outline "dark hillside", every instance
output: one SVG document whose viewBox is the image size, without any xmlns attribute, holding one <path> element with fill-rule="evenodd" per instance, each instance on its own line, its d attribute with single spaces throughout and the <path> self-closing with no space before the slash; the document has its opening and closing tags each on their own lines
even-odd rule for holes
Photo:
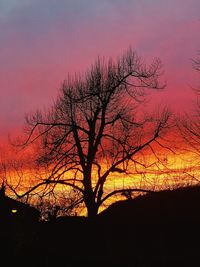
<svg viewBox="0 0 200 267">
<path fill-rule="evenodd" d="M 104 226 L 106 235 L 110 237 L 110 255 L 112 254 L 115 263 L 125 264 L 128 266 L 200 266 L 199 252 L 200 250 L 200 186 L 180 188 L 173 190 L 167 190 L 143 195 L 131 200 L 120 201 L 112 205 L 106 210 L 99 215 L 99 220 Z M 134 260 L 135 265 L 132 264 Z"/>
<path fill-rule="evenodd" d="M 175 220 L 179 220 L 183 219 L 189 221 L 195 221 L 200 220 L 200 186 L 193 186 L 189 187 L 178 188 L 173 190 L 165 190 L 157 192 L 149 193 L 148 194 L 136 197 L 136 198 L 123 201 L 119 201 L 113 204 L 108 208 L 101 213 L 100 216 L 101 217 L 109 218 L 115 220 L 117 216 L 119 220 L 132 220 L 137 221 L 146 220 L 150 221 Z"/>
</svg>

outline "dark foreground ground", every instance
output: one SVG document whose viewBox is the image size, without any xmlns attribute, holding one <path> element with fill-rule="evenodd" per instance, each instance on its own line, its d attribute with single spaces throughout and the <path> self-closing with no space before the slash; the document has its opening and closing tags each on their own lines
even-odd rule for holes
<svg viewBox="0 0 200 267">
<path fill-rule="evenodd" d="M 57 266 L 67 267 L 76 266 L 100 266 L 105 267 L 110 266 L 114 267 L 128 266 L 132 267 L 155 266 L 200 266 L 200 187 L 187 187 L 189 188 L 177 189 L 174 191 L 164 191 L 157 193 L 153 193 L 130 200 L 118 202 L 99 215 L 96 221 L 90 221 L 85 218 L 77 217 L 71 217 L 59 218 L 51 222 L 42 222 L 28 223 L 22 222 L 18 223 L 11 221 L 4 222 L 0 220 L 0 238 L 1 242 L 0 249 L 1 257 L 0 266 L 22 266 L 33 267 L 42 266 L 46 267 Z"/>
</svg>

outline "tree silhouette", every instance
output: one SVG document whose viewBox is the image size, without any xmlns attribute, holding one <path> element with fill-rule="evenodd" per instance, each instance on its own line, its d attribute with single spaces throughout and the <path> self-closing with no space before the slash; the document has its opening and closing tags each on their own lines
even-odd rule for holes
<svg viewBox="0 0 200 267">
<path fill-rule="evenodd" d="M 198 59 L 193 60 L 193 67 L 196 71 L 200 71 L 200 57 L 196 58 Z"/>
<path fill-rule="evenodd" d="M 177 124 L 179 128 L 181 134 L 186 142 L 187 146 L 189 144 L 191 151 L 192 151 L 199 156 L 200 152 L 200 119 L 199 121 L 200 115 L 200 88 L 193 88 L 194 93 L 195 91 L 196 97 L 196 103 L 195 108 L 192 114 L 186 114 L 180 118 L 178 120 Z M 198 57 L 192 61 L 193 65 L 193 69 L 199 73 L 200 75 L 200 57 Z M 197 177 L 192 177 L 195 178 Z"/>
<path fill-rule="evenodd" d="M 146 96 L 151 89 L 159 90 L 165 87 L 159 80 L 162 70 L 160 59 L 155 59 L 148 67 L 137 54 L 130 49 L 115 61 L 111 59 L 107 62 L 98 59 L 84 75 L 69 76 L 64 82 L 54 103 L 49 109 L 38 111 L 26 117 L 26 132 L 28 136 L 24 144 L 26 146 L 39 141 L 37 163 L 41 166 L 48 166 L 49 176 L 28 190 L 27 194 L 42 187 L 49 192 L 55 190 L 56 186 L 60 185 L 72 188 L 80 193 L 82 197 L 80 201 L 84 202 L 89 217 L 95 217 L 100 206 L 111 196 L 122 193 L 124 189 L 105 192 L 105 185 L 108 178 L 111 174 L 126 174 L 131 164 L 145 166 L 144 161 L 139 162 L 138 153 L 146 153 L 148 149 L 153 153 L 152 143 L 158 142 L 162 132 L 166 129 L 170 114 L 166 109 L 159 114 L 152 116 L 143 113 Z M 135 188 L 128 188 L 129 192 L 143 190 Z"/>
</svg>

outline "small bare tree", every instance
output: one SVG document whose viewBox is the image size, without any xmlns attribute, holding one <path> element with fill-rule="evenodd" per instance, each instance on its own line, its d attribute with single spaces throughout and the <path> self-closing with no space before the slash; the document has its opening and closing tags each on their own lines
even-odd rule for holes
<svg viewBox="0 0 200 267">
<path fill-rule="evenodd" d="M 49 195 L 48 198 L 41 197 L 37 196 L 39 197 L 35 200 L 34 206 L 40 211 L 42 220 L 53 220 L 60 216 L 75 216 L 80 212 L 80 207 L 78 207 L 78 203 L 82 202 L 82 198 L 77 190 L 70 190 L 72 191 L 66 193 L 62 192 L 53 195 Z M 77 206 L 78 208 L 79 210 L 77 210 Z"/>
<path fill-rule="evenodd" d="M 196 99 L 196 104 L 194 112 L 194 114 L 185 114 L 185 115 L 181 121 L 181 124 L 179 124 L 181 131 L 182 134 L 187 142 L 188 143 L 198 152 L 199 151 L 200 141 L 200 100 L 199 98 L 200 94 L 200 90 L 199 88 L 195 88 L 193 89 L 196 94 L 197 98 Z M 200 73 L 200 57 L 196 58 L 198 59 L 193 60 L 193 69 Z"/>
<path fill-rule="evenodd" d="M 192 161 L 196 168 L 199 164 L 200 148 L 200 88 L 193 88 L 193 90 L 196 95 L 196 103 L 195 103 L 193 111 L 189 113 L 185 113 L 184 115 L 179 117 L 177 120 L 177 124 L 180 132 L 185 142 L 185 148 L 187 152 L 191 153 L 190 160 Z M 196 59 L 192 61 L 193 65 L 193 69 L 199 73 L 200 75 L 200 57 L 197 57 Z M 190 176 L 192 180 L 192 182 L 196 183 L 197 182 L 199 183 L 200 180 L 197 175 L 193 172 L 187 172 L 188 176 Z"/>
<path fill-rule="evenodd" d="M 196 58 L 198 59 L 193 60 L 193 66 L 196 71 L 200 71 L 200 56 L 198 57 Z"/>
<path fill-rule="evenodd" d="M 135 52 L 130 49 L 123 55 L 115 61 L 110 59 L 107 63 L 98 59 L 94 65 L 82 76 L 69 77 L 62 85 L 55 103 L 48 109 L 36 112 L 26 117 L 26 132 L 28 136 L 24 144 L 26 146 L 36 142 L 39 142 L 37 163 L 41 166 L 48 166 L 50 175 L 30 189 L 26 194 L 41 187 L 52 192 L 58 186 L 70 187 L 80 192 L 89 217 L 95 217 L 100 206 L 111 196 L 122 193 L 123 189 L 105 192 L 105 185 L 108 178 L 111 174 L 126 174 L 131 164 L 145 166 L 144 162 L 139 159 L 139 153 L 152 154 L 154 142 L 158 144 L 162 133 L 166 129 L 170 114 L 166 109 L 156 116 L 151 116 L 143 113 L 146 96 L 151 89 L 159 90 L 164 88 L 164 84 L 160 84 L 159 79 L 162 72 L 161 60 L 155 59 L 151 65 L 147 66 Z M 127 191 L 142 191 L 142 189 L 131 188 Z"/>
</svg>

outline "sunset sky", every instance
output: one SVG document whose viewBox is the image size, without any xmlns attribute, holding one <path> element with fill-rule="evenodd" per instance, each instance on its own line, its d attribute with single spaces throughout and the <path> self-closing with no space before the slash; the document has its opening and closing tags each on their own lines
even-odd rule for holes
<svg viewBox="0 0 200 267">
<path fill-rule="evenodd" d="M 187 110 L 192 107 L 192 98 L 191 87 L 198 85 L 198 78 L 192 67 L 191 59 L 196 57 L 200 48 L 200 0 L 103 0 L 99 1 L 95 0 L 0 0 L 0 7 L 0 131 L 0 137 L 3 138 L 20 130 L 23 123 L 25 114 L 50 103 L 56 95 L 62 81 L 66 78 L 68 73 L 83 71 L 88 68 L 98 56 L 113 57 L 120 55 L 130 46 L 138 52 L 144 59 L 149 60 L 158 57 L 162 60 L 165 72 L 163 79 L 167 81 L 167 86 L 165 92 L 159 94 L 159 100 L 163 105 L 168 104 L 177 110 Z"/>
</svg>

